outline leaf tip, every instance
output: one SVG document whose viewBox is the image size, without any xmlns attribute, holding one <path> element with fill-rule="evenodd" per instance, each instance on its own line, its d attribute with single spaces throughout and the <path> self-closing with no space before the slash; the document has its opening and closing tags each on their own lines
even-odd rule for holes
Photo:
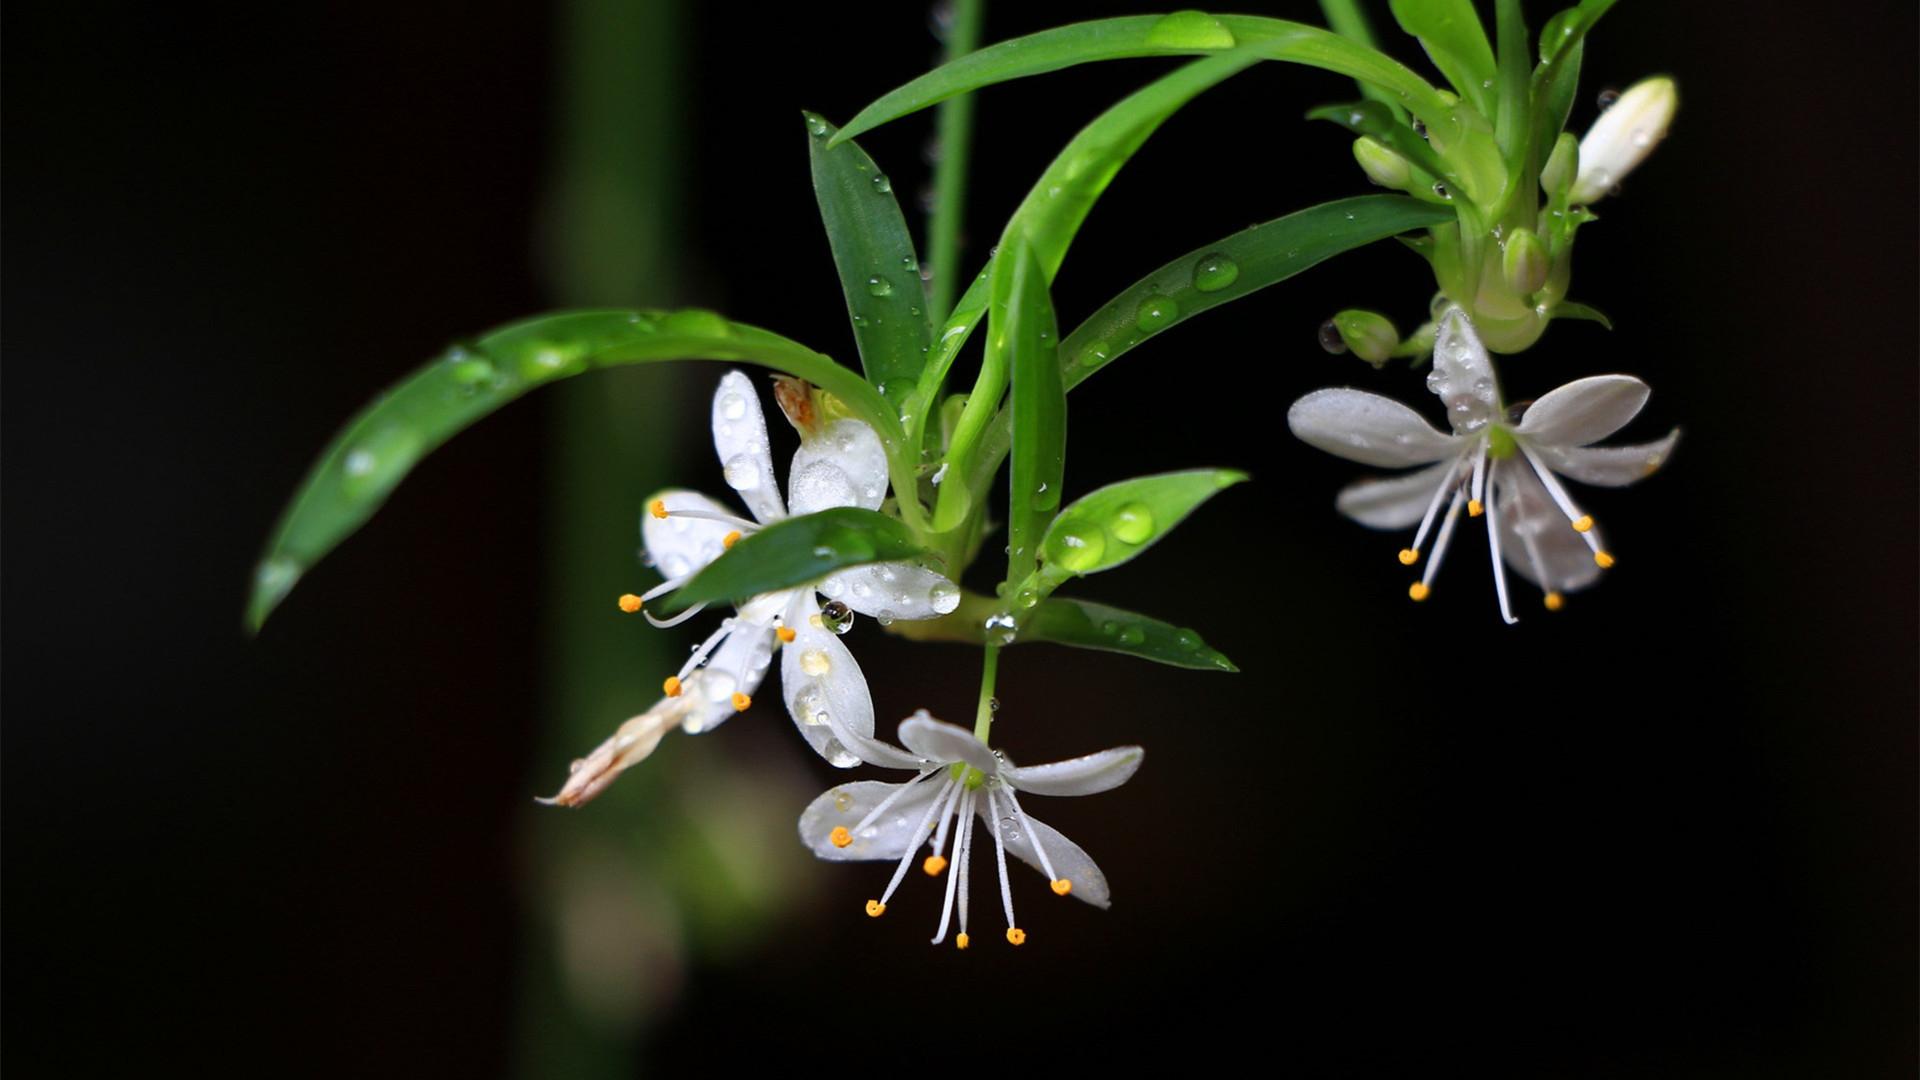
<svg viewBox="0 0 1920 1080">
<path fill-rule="evenodd" d="M 1244 471 L 1232 469 L 1219 469 L 1215 471 L 1214 478 L 1216 489 L 1224 489 L 1250 480 L 1250 475 Z"/>
</svg>

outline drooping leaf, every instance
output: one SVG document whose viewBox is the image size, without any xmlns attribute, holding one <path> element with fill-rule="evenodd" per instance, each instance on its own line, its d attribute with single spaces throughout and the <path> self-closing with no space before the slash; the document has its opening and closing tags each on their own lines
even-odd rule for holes
<svg viewBox="0 0 1920 1080">
<path fill-rule="evenodd" d="M 1221 490 L 1248 479 L 1245 473 L 1221 469 L 1198 469 L 1145 476 L 1112 484 L 1097 490 L 1067 506 L 1049 528 L 1042 545 L 1045 563 L 1040 572 L 1051 581 L 1108 570 L 1126 563 L 1167 534 L 1201 504 Z"/>
<path fill-rule="evenodd" d="M 917 559 L 926 554 L 903 523 L 884 514 L 856 507 L 842 507 L 783 519 L 740 540 L 658 605 L 663 613 L 680 610 L 698 603 L 745 599 L 761 593 L 785 589 L 820 580 L 839 569 L 868 563 Z"/>
<path fill-rule="evenodd" d="M 1609 317 L 1598 309 L 1586 304 L 1569 301 L 1562 301 L 1554 306 L 1552 313 L 1553 319 L 1570 319 L 1596 322 L 1609 331 L 1614 329 Z"/>
<path fill-rule="evenodd" d="M 1215 53 L 1247 45 L 1265 59 L 1296 62 L 1342 74 L 1381 88 L 1430 125 L 1452 126 L 1452 109 L 1434 88 L 1409 69 L 1376 50 L 1325 29 L 1279 19 L 1186 11 L 1164 16 L 1130 16 L 1073 24 L 991 45 L 942 66 L 887 93 L 859 113 L 842 130 L 839 138 L 849 138 L 955 95 L 1013 79 L 1050 72 L 1088 62 L 1137 57 Z"/>
<path fill-rule="evenodd" d="M 1452 210 L 1398 195 L 1369 195 L 1330 202 L 1245 229 L 1174 259 L 1133 284 L 1070 333 L 1060 348 L 1069 389 L 1148 338 L 1197 314 L 1285 280 L 1337 254 L 1417 228 L 1453 221 Z M 1158 317 L 1149 309 L 1160 304 Z"/>
<path fill-rule="evenodd" d="M 373 515 L 394 488 L 425 455 L 456 434 L 537 386 L 606 366 L 684 359 L 709 359 L 753 364 L 785 371 L 830 391 L 854 409 L 891 443 L 900 440 L 899 424 L 878 394 L 849 369 L 780 335 L 725 319 L 707 310 L 675 311 L 585 311 L 545 315 L 503 327 L 450 350 L 391 387 L 349 421 L 313 464 L 279 521 L 255 572 L 246 615 L 247 625 L 256 631 L 306 571 Z"/>
<path fill-rule="evenodd" d="M 1328 27 L 1336 33 L 1368 49 L 1378 49 L 1370 21 L 1358 0 L 1323 0 L 1320 5 Z M 1386 105 L 1397 120 L 1404 120 L 1405 114 L 1395 97 L 1378 86 L 1364 81 L 1355 81 L 1362 95 Z"/>
<path fill-rule="evenodd" d="M 1051 523 L 1060 502 L 1063 479 L 1067 413 L 1065 391 L 1056 349 L 1057 325 L 1045 279 L 1030 246 L 1016 238 L 1012 251 L 1003 248 L 994 273 L 993 327 L 988 349 L 1008 351 L 1012 386 L 1011 412 L 1013 425 L 1010 476 L 1008 581 L 1022 581 L 1035 567 L 1039 539 Z"/>
<path fill-rule="evenodd" d="M 1086 600 L 1053 597 L 1043 601 L 1026 617 L 1015 643 L 1046 642 L 1125 654 L 1160 663 L 1189 669 L 1237 672 L 1238 668 L 1225 656 L 1207 645 L 1198 633 L 1146 616 Z"/>
<path fill-rule="evenodd" d="M 889 179 L 857 144 L 849 141 L 828 145 L 835 128 L 816 114 L 806 113 L 813 186 L 843 290 L 867 381 L 883 389 L 897 410 L 905 402 L 926 359 L 931 334 L 915 249 Z"/>
<path fill-rule="evenodd" d="M 1491 118 L 1494 112 L 1491 93 L 1496 73 L 1495 59 L 1489 41 L 1470 0 L 1391 0 L 1390 8 L 1401 28 L 1418 39 L 1434 64 L 1453 86 L 1456 92 L 1484 116 Z"/>
</svg>

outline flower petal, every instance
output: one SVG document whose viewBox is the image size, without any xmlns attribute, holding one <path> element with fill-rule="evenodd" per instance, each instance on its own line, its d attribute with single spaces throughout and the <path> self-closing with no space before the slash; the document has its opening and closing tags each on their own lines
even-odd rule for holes
<svg viewBox="0 0 1920 1080">
<path fill-rule="evenodd" d="M 788 499 L 791 511 L 795 515 L 848 506 L 877 510 L 882 505 L 888 488 L 887 459 L 879 438 L 870 426 L 858 419 L 841 419 L 813 438 L 804 439 L 791 462 Z"/>
<path fill-rule="evenodd" d="M 724 537 L 735 529 L 728 522 L 672 515 L 671 511 L 676 508 L 732 517 L 734 509 L 697 492 L 683 489 L 669 489 L 658 493 L 646 502 L 648 507 L 659 501 L 670 511 L 666 518 L 657 517 L 649 510 L 642 510 L 641 523 L 642 536 L 649 560 L 663 576 L 670 579 L 683 577 L 696 572 L 718 557 L 725 550 Z"/>
<path fill-rule="evenodd" d="M 771 666 L 774 637 L 773 627 L 743 622 L 738 623 L 705 665 L 687 679 L 683 693 L 691 695 L 695 704 L 682 723 L 683 729 L 692 735 L 711 731 L 736 713 L 732 695 L 739 693 L 753 696 Z"/>
<path fill-rule="evenodd" d="M 1680 432 L 1676 428 L 1664 438 L 1650 443 L 1613 447 L 1535 447 L 1535 451 L 1553 471 L 1580 482 L 1600 486 L 1616 487 L 1628 485 L 1657 471 L 1670 456 Z"/>
<path fill-rule="evenodd" d="M 1528 408 L 1515 432 L 1536 449 L 1544 446 L 1573 447 L 1584 446 L 1609 436 L 1632 420 L 1645 405 L 1651 390 L 1642 380 L 1626 375 L 1602 375 L 1579 379 L 1552 390 L 1537 400 Z"/>
<path fill-rule="evenodd" d="M 992 751 L 966 728 L 934 718 L 923 709 L 899 724 L 899 741 L 925 761 L 940 763 L 964 762 L 989 776 L 997 775 L 1000 762 Z"/>
<path fill-rule="evenodd" d="M 797 589 L 784 623 L 796 636 L 782 648 L 782 690 L 790 714 L 807 743 L 836 767 L 849 768 L 865 762 L 892 768 L 919 768 L 919 760 L 874 738 L 874 712 L 866 681 L 856 661 L 835 633 L 813 622 L 819 611 L 811 589 Z"/>
<path fill-rule="evenodd" d="M 935 618 L 953 611 L 958 605 L 961 593 L 952 582 L 938 573 L 909 563 L 891 562 L 850 567 L 830 576 L 819 583 L 818 590 L 831 599 L 840 600 L 856 612 L 884 620 L 919 620 Z"/>
<path fill-rule="evenodd" d="M 1408 406 L 1376 394 L 1353 389 L 1335 388 L 1311 392 L 1294 403 L 1288 411 L 1288 424 L 1296 436 L 1316 448 L 1350 460 L 1381 467 L 1397 467 L 1424 464 L 1439 460 L 1454 452 L 1456 439 L 1435 429 Z"/>
<path fill-rule="evenodd" d="M 1092 794 L 1116 788 L 1131 778 L 1141 763 L 1144 752 L 1140 746 L 1122 746 L 1064 761 L 1024 767 L 1005 765 L 1001 771 L 1002 778 L 1018 791 L 1047 796 L 1076 796 Z"/>
<path fill-rule="evenodd" d="M 830 839 L 835 827 L 851 830 L 879 805 L 907 785 L 874 781 L 860 781 L 837 786 L 820 795 L 802 813 L 798 826 L 801 839 L 819 858 L 838 861 L 898 859 L 916 844 L 916 827 L 926 814 L 928 803 L 946 789 L 937 777 L 920 782 L 915 789 L 898 798 L 877 820 L 852 835 L 852 842 L 845 847 L 836 847 Z"/>
<path fill-rule="evenodd" d="M 1427 385 L 1445 403 L 1452 430 L 1457 434 L 1478 433 L 1490 422 L 1501 419 L 1500 395 L 1491 360 L 1468 316 L 1458 306 L 1449 306 L 1440 318 Z"/>
<path fill-rule="evenodd" d="M 1343 514 L 1364 525 L 1378 529 L 1405 529 L 1413 526 L 1421 520 L 1438 487 L 1446 478 L 1453 462 L 1444 461 L 1428 468 L 1401 476 L 1363 479 L 1343 489 L 1336 498 L 1336 508 Z"/>
<path fill-rule="evenodd" d="M 785 516 L 771 460 L 764 414 L 751 382 L 742 372 L 731 371 L 722 378 L 713 401 L 711 415 L 715 447 L 727 484 L 738 492 L 758 522 L 769 523 Z"/>
<path fill-rule="evenodd" d="M 1591 585 L 1602 573 L 1584 536 L 1575 531 L 1533 471 L 1523 461 L 1511 460 L 1500 463 L 1496 473 L 1500 511 L 1501 547 L 1505 562 L 1524 578 L 1544 590 L 1569 592 Z"/>
<path fill-rule="evenodd" d="M 1589 204 L 1601 198 L 1637 166 L 1666 135 L 1678 103 L 1673 79 L 1655 76 L 1633 85 L 1598 118 L 1579 144 L 1579 172 L 1568 199 L 1574 204 Z"/>
<path fill-rule="evenodd" d="M 1055 873 L 1072 883 L 1071 896 L 1104 909 L 1110 907 L 1110 893 L 1107 879 L 1087 853 L 1056 830 L 1028 814 L 1024 816 L 1032 834 L 1022 829 L 1019 815 L 1003 811 L 999 822 L 988 821 L 989 826 L 1000 828 L 1007 851 L 1041 872 L 1046 873 L 1033 848 L 1034 837 L 1041 844 Z M 978 804 L 982 818 L 986 818 L 986 801 L 981 799 Z"/>
</svg>

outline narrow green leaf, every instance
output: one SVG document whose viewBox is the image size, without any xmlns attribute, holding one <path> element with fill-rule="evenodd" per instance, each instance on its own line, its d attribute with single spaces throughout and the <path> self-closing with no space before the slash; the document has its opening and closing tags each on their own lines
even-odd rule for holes
<svg viewBox="0 0 1920 1080">
<path fill-rule="evenodd" d="M 1457 172 L 1435 152 L 1429 143 L 1405 124 L 1395 120 L 1391 112 L 1372 100 L 1347 104 L 1323 106 L 1312 109 L 1306 115 L 1308 119 L 1332 121 L 1356 133 L 1369 136 L 1393 150 L 1431 177 L 1443 178 L 1456 191 L 1465 192 L 1466 184 Z M 1433 191 L 1430 202 L 1446 202 L 1445 198 Z M 1416 197 L 1429 202 L 1428 193 L 1423 192 Z"/>
<path fill-rule="evenodd" d="M 1519 0 L 1496 0 L 1496 35 L 1498 43 L 1497 55 L 1499 68 L 1495 122 L 1496 141 L 1512 158 L 1519 139 L 1531 137 L 1525 126 L 1530 122 L 1530 93 L 1527 31 Z M 1527 173 L 1537 172 L 1537 168 L 1528 168 Z"/>
<path fill-rule="evenodd" d="M 1045 642 L 1119 653 L 1181 668 L 1235 672 L 1239 670 L 1227 657 L 1207 645 L 1198 633 L 1140 614 L 1089 601 L 1067 598 L 1047 598 L 1026 617 L 1016 643 Z"/>
<path fill-rule="evenodd" d="M 1418 38 L 1434 64 L 1453 86 L 1458 94 L 1484 116 L 1492 117 L 1492 89 L 1496 74 L 1495 60 L 1489 41 L 1470 0 L 1391 0 L 1391 10 L 1402 29 Z"/>
<path fill-rule="evenodd" d="M 1324 29 L 1279 19 L 1186 11 L 1164 16 L 1132 16 L 1078 23 L 998 43 L 942 66 L 884 95 L 854 117 L 837 137 L 845 139 L 948 98 L 1002 82 L 1090 62 L 1136 57 L 1215 53 L 1241 45 L 1252 47 L 1262 58 L 1294 62 L 1334 72 L 1379 87 L 1430 126 L 1453 127 L 1452 109 L 1434 88 L 1409 69 L 1376 50 Z"/>
<path fill-rule="evenodd" d="M 1569 301 L 1560 301 L 1552 310 L 1552 319 L 1570 319 L 1596 322 L 1609 331 L 1614 329 L 1609 317 L 1598 309 L 1586 304 Z"/>
<path fill-rule="evenodd" d="M 1585 36 L 1618 0 L 1584 0 L 1579 4 L 1557 14 L 1543 26 L 1539 41 L 1540 62 L 1534 69 L 1531 81 L 1533 144 L 1541 154 L 1546 153 L 1565 126 L 1577 91 Z"/>
<path fill-rule="evenodd" d="M 1243 472 L 1219 469 L 1201 469 L 1145 476 L 1109 485 L 1084 496 L 1063 510 L 1044 538 L 1043 551 L 1046 561 L 1040 572 L 1056 582 L 1070 576 L 1097 573 L 1126 563 L 1167 534 L 1201 504 L 1221 490 L 1248 479 Z"/>
<path fill-rule="evenodd" d="M 888 179 L 857 144 L 847 141 L 828 146 L 834 128 L 818 115 L 806 112 L 813 185 L 849 311 L 867 381 L 883 389 L 897 410 L 906 400 L 925 361 L 931 336 L 915 250 L 903 215 Z"/>
<path fill-rule="evenodd" d="M 659 604 L 662 614 L 682 610 L 695 604 L 722 600 L 741 601 L 755 595 L 815 582 L 842 568 L 876 562 L 914 559 L 926 555 L 903 522 L 878 512 L 855 507 L 842 507 L 786 518 L 740 540 Z"/>
<path fill-rule="evenodd" d="M 1010 353 L 1013 430 L 1011 447 L 1008 581 L 1023 580 L 1036 566 L 1038 543 L 1059 508 L 1063 480 L 1067 413 L 1064 386 L 1057 354 L 1057 325 L 1046 282 L 1031 248 L 1016 239 L 1013 250 L 1001 249 L 994 276 L 993 324 L 987 348 Z"/>
<path fill-rule="evenodd" d="M 1285 280 L 1337 254 L 1417 228 L 1450 222 L 1455 218 L 1452 210 L 1398 195 L 1369 195 L 1330 202 L 1245 229 L 1173 260 L 1134 283 L 1078 327 L 1061 344 L 1067 386 L 1073 387 L 1148 338 L 1197 314 Z M 1163 316 L 1152 316 L 1156 304 Z"/>
<path fill-rule="evenodd" d="M 1377 43 L 1362 5 L 1356 0 L 1321 0 L 1321 8 L 1329 28 L 1338 34 L 1368 49 L 1377 49 Z M 1405 114 L 1394 97 L 1376 85 L 1363 81 L 1355 81 L 1362 95 L 1388 106 L 1396 120 L 1404 120 Z"/>
<path fill-rule="evenodd" d="M 304 573 L 370 517 L 421 458 L 459 432 L 537 386 L 603 367 L 670 360 L 711 359 L 760 365 L 793 374 L 835 394 L 877 428 L 885 442 L 896 446 L 902 438 L 897 420 L 871 386 L 833 360 L 774 333 L 726 320 L 709 310 L 589 311 L 550 314 L 511 324 L 453 348 L 388 389 L 353 418 L 320 455 L 286 508 L 255 572 L 246 617 L 247 626 L 256 631 Z"/>
</svg>

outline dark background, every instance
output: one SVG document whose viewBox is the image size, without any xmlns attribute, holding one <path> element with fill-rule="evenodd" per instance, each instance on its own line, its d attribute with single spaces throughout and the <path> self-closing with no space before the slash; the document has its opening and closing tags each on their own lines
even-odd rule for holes
<svg viewBox="0 0 1920 1080">
<path fill-rule="evenodd" d="M 1321 354 L 1313 331 L 1337 307 L 1372 306 L 1414 324 L 1433 286 L 1418 261 L 1384 244 L 1174 330 L 1074 396 L 1071 489 L 1164 468 L 1231 464 L 1254 472 L 1138 565 L 1087 583 L 1084 593 L 1199 626 L 1244 672 L 1212 677 L 1051 649 L 1006 654 L 997 734 L 1033 762 L 1137 740 L 1148 765 L 1122 792 L 1046 808 L 1114 879 L 1112 912 L 1053 904 L 1028 873 L 1015 883 L 1032 940 L 1025 948 L 927 949 L 937 896 L 910 883 L 885 921 L 858 915 L 884 869 L 819 866 L 746 945 L 690 962 L 636 1041 L 644 1066 L 1059 1069 L 1235 1057 L 1313 1076 L 1418 1064 L 1427 1074 L 1911 1076 L 1915 1055 L 1915 18 L 1911 6 L 1623 4 L 1594 35 L 1575 129 L 1592 120 L 1594 92 L 1663 70 L 1679 77 L 1683 104 L 1671 138 L 1581 235 L 1573 295 L 1613 314 L 1618 330 L 1565 322 L 1504 370 L 1510 400 L 1603 370 L 1638 373 L 1657 389 L 1635 438 L 1686 428 L 1671 466 L 1638 488 L 1589 494 L 1622 565 L 1552 618 L 1522 589 L 1521 626 L 1498 624 L 1478 536 L 1464 537 L 1431 602 L 1409 606 L 1397 546 L 1332 514 L 1331 496 L 1356 470 L 1284 435 L 1285 405 L 1328 383 L 1415 397 L 1419 378 Z M 558 774 L 535 750 L 546 715 L 538 650 L 549 406 L 536 396 L 454 441 L 297 592 L 258 641 L 238 630 L 251 561 L 308 461 L 351 410 L 449 341 L 553 304 L 534 245 L 553 146 L 555 13 L 518 2 L 237 6 L 19 3 L 5 10 L 5 1058 L 25 1076 L 194 1070 L 220 1075 L 556 1075 L 516 1049 L 519 972 L 547 947 L 524 932 L 519 821 Z M 812 206 L 798 108 L 842 119 L 933 57 L 923 8 L 882 3 L 765 9 L 701 4 L 685 20 L 682 165 L 679 272 L 634 303 L 697 302 L 850 358 L 850 338 Z M 1297 117 L 1352 90 L 1333 76 L 1267 64 L 1201 97 L 1148 144 L 1092 215 L 1056 286 L 1068 322 L 1169 257 L 1311 202 L 1366 190 L 1339 131 Z M 982 94 L 972 233 L 989 236 L 1060 144 L 1103 106 L 1171 65 L 1142 60 L 1073 70 Z M 883 718 L 921 706 L 963 715 L 977 678 L 972 653 L 907 646 L 864 626 L 857 644 Z M 832 782 L 767 705 L 721 734 L 723 758 L 783 760 L 809 790 Z M 922 118 L 862 140 L 906 194 L 924 178 Z M 990 7 L 989 41 L 1137 4 Z M 714 368 L 699 367 L 632 419 L 703 410 Z M 710 454 L 688 438 L 672 473 L 714 488 Z M 677 735 L 647 767 L 674 769 Z"/>
</svg>

